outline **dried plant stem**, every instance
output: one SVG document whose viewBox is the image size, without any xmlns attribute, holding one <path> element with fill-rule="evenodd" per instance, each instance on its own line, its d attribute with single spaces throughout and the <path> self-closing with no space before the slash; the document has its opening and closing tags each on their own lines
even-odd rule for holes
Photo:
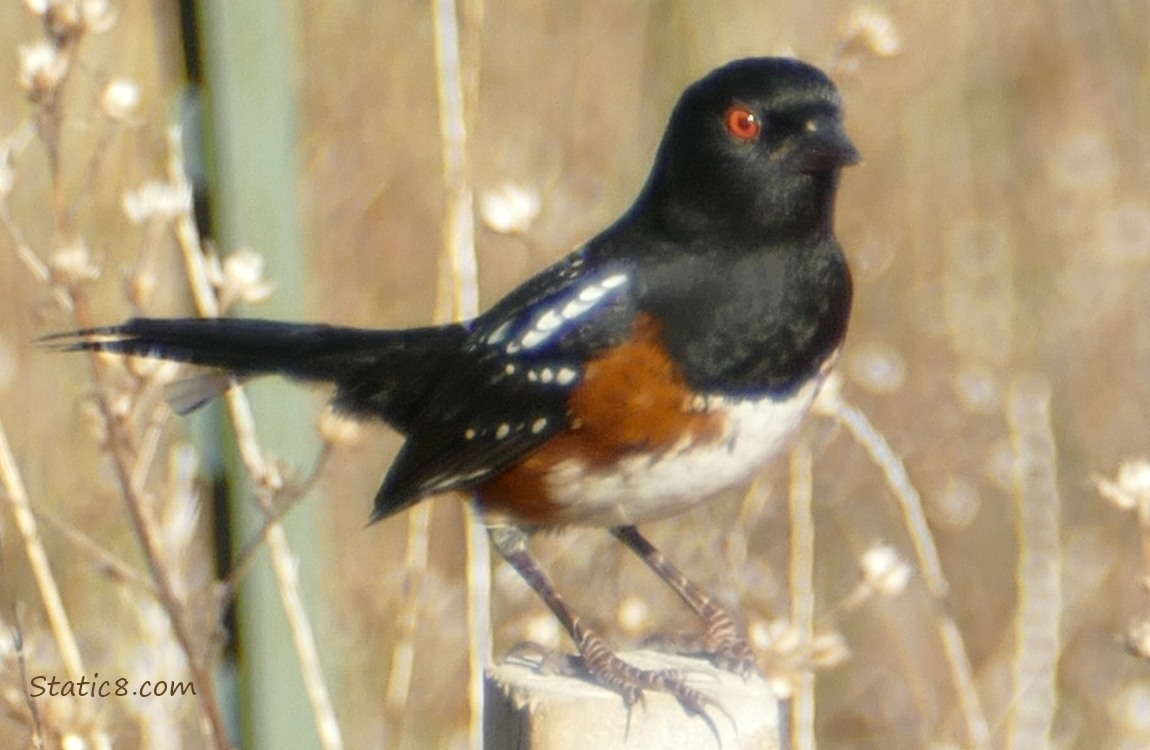
<svg viewBox="0 0 1150 750">
<path fill-rule="evenodd" d="M 412 508 L 408 514 L 407 544 L 405 556 L 403 590 L 406 595 L 400 606 L 397 618 L 398 634 L 393 648 L 385 700 L 386 711 L 396 727 L 395 745 L 400 745 L 407 724 L 404 719 L 413 676 L 414 642 L 419 619 L 420 596 L 429 558 L 429 531 L 433 506 L 429 503 L 421 503 Z"/>
<path fill-rule="evenodd" d="M 94 352 L 89 358 L 97 393 L 98 405 L 106 425 L 113 463 L 133 528 L 155 586 L 157 600 L 168 616 L 174 637 L 185 655 L 188 671 L 195 685 L 201 721 L 209 745 L 218 748 L 230 748 L 227 728 L 218 704 L 211 672 L 205 662 L 205 654 L 196 644 L 184 604 L 178 594 L 162 551 L 159 535 L 149 509 L 136 472 L 151 460 L 146 450 L 143 455 L 135 454 L 136 440 L 127 419 L 116 413 L 109 403 L 109 385 L 100 359 Z M 54 87 L 39 101 L 32 128 L 46 151 L 49 165 L 51 206 L 57 235 L 69 242 L 76 240 L 73 213 L 63 174 L 60 139 L 63 116 L 60 107 L 64 88 L 72 69 L 73 54 L 81 36 L 73 34 L 56 39 L 56 48 L 64 73 Z M 74 675 L 84 671 L 74 641 L 69 634 L 60 641 L 63 630 L 58 595 L 44 589 L 41 560 L 30 557 L 67 669 Z M 0 201 L 2 220 L 15 242 L 19 257 L 39 281 L 50 285 L 53 280 L 51 270 L 35 255 L 10 215 L 6 201 Z M 63 308 L 72 312 L 79 328 L 94 325 L 81 286 L 58 284 L 50 287 Z M 26 541 L 35 538 L 35 525 L 25 496 L 21 491 L 22 499 L 15 500 L 18 521 Z M 18 130 L 5 146 L 5 158 L 11 161 L 14 149 L 23 147 L 27 141 Z"/>
<path fill-rule="evenodd" d="M 26 489 L 21 478 L 2 423 L 0 423 L 0 482 L 12 507 L 15 521 L 22 540 L 27 557 L 43 603 L 48 621 L 66 670 L 71 680 L 78 680 L 86 673 L 76 639 L 40 538 L 35 517 L 30 504 Z"/>
<path fill-rule="evenodd" d="M 41 511 L 33 511 L 39 521 L 63 535 L 94 560 L 94 565 L 113 580 L 139 589 L 154 599 L 158 599 L 153 581 L 135 567 L 130 565 L 113 553 L 82 532 Z"/>
<path fill-rule="evenodd" d="M 108 434 L 108 441 L 115 471 L 134 531 L 155 585 L 158 602 L 167 614 L 175 637 L 186 657 L 189 673 L 196 686 L 201 718 L 209 745 L 218 748 L 231 747 L 226 724 L 219 707 L 211 671 L 205 662 L 203 651 L 195 641 L 186 608 L 177 593 L 146 498 L 133 480 L 133 439 L 126 424 L 115 412 L 108 400 L 110 389 L 99 354 L 92 352 L 89 358 L 100 411 L 104 418 Z M 79 328 L 93 327 L 94 323 L 82 292 L 77 288 L 72 291 L 76 321 Z"/>
<path fill-rule="evenodd" d="M 203 651 L 196 644 L 184 604 L 178 595 L 162 552 L 159 536 L 145 498 L 134 478 L 134 437 L 125 420 L 115 413 L 108 400 L 109 387 L 100 358 L 94 353 L 89 357 L 100 411 L 106 424 L 114 467 L 137 540 L 141 547 L 153 581 L 158 602 L 167 614 L 174 636 L 185 656 L 189 673 L 196 686 L 200 717 L 209 745 L 218 748 L 230 748 L 227 728 L 218 704 L 211 672 L 205 662 Z M 72 212 L 62 172 L 60 138 L 62 116 L 60 104 L 78 37 L 72 36 L 57 41 L 57 53 L 63 60 L 64 75 L 36 110 L 34 131 L 47 152 L 50 175 L 51 202 L 57 234 L 70 242 L 74 236 Z M 79 327 L 89 327 L 94 324 L 80 286 L 53 286 L 54 291 L 65 309 L 72 311 Z M 45 283 L 51 283 L 51 274 L 35 256 L 4 208 L 4 222 L 17 243 L 19 255 L 37 278 Z M 83 671 L 77 652 L 64 656 L 69 671 Z M 46 597 L 46 607 L 54 604 Z M 73 643 L 67 650 L 76 651 Z"/>
<path fill-rule="evenodd" d="M 1015 517 L 1019 543 L 1019 556 L 1017 572 L 1018 605 L 1015 617 L 1016 651 L 1014 666 L 1015 705 L 1009 722 L 1007 747 L 1016 748 L 1050 747 L 1057 704 L 1057 666 L 1061 650 L 1060 621 L 1062 610 L 1062 551 L 1060 537 L 1060 502 L 1057 485 L 1056 446 L 1050 419 L 1051 386 L 1047 380 L 1039 376 L 1021 376 L 1012 383 L 1008 404 L 1008 420 L 1014 452 Z"/>
<path fill-rule="evenodd" d="M 463 74 L 460 57 L 460 41 L 453 0 L 431 0 L 435 30 L 438 98 L 442 165 L 447 196 L 444 226 L 445 234 L 444 259 L 451 273 L 440 275 L 442 286 L 437 297 L 439 317 L 456 320 L 470 318 L 478 314 L 478 272 L 474 244 L 473 196 L 467 150 L 467 123 L 464 103 Z M 450 309 L 446 309 L 446 300 L 451 300 Z"/>
<path fill-rule="evenodd" d="M 282 479 L 267 461 L 257 439 L 253 414 L 245 392 L 238 385 L 227 392 L 226 400 L 241 459 L 256 488 L 255 496 L 261 509 L 269 520 L 264 532 L 277 585 L 301 668 L 302 678 L 314 715 L 321 745 L 327 750 L 336 750 L 343 747 L 341 734 L 321 667 L 313 632 L 300 594 L 296 558 L 292 552 L 282 525 L 273 519 L 275 511 L 271 498 L 282 489 Z M 189 206 L 176 221 L 176 233 L 183 255 L 187 275 L 197 310 L 202 317 L 217 317 L 220 313 L 220 305 L 209 279 L 206 257 Z M 169 179 L 174 184 L 186 184 L 180 130 L 174 126 L 169 132 Z"/>
<path fill-rule="evenodd" d="M 51 281 L 51 271 L 30 246 L 23 232 L 12 216 L 6 193 L 0 192 L 0 224 L 4 225 L 15 247 L 16 256 L 38 282 L 49 287 L 57 303 L 64 311 L 72 312 L 72 301 L 66 289 L 56 286 L 49 286 Z M 5 166 L 10 167 L 20 153 L 36 137 L 36 129 L 32 120 L 26 120 L 7 137 L 0 146 L 0 162 L 6 162 Z"/>
<path fill-rule="evenodd" d="M 200 237 L 190 205 L 175 218 L 175 234 L 183 256 L 185 273 L 198 313 L 204 317 L 219 317 L 221 312 L 215 291 L 210 281 Z M 191 194 L 182 157 L 183 151 L 182 130 L 177 124 L 168 128 L 168 156 L 167 169 L 169 183 L 175 187 L 184 188 L 187 195 Z"/>
<path fill-rule="evenodd" d="M 943 573 L 936 546 L 926 521 L 920 495 L 912 483 L 903 463 L 890 445 L 862 412 L 838 396 L 831 399 L 831 408 L 824 410 L 843 425 L 882 471 L 888 486 L 898 501 L 903 512 L 904 523 L 910 534 L 921 573 L 929 591 L 938 604 L 936 622 L 944 654 L 958 698 L 967 732 L 968 746 L 977 750 L 987 750 L 990 746 L 990 732 L 974 681 L 969 659 L 961 633 L 952 617 L 946 613 L 945 601 L 949 587 Z"/>
<path fill-rule="evenodd" d="M 437 308 L 443 314 L 446 299 L 451 298 L 450 317 L 456 320 L 472 318 L 478 314 L 478 273 L 474 242 L 473 196 L 467 142 L 467 101 L 475 98 L 478 75 L 478 54 L 470 56 L 471 69 L 464 71 L 459 24 L 454 0 L 430 0 L 434 26 L 441 149 L 444 181 L 447 191 L 446 211 L 444 222 L 444 265 L 451 272 L 441 274 Z M 469 739 L 472 747 L 481 748 L 483 743 L 482 726 L 485 670 L 490 661 L 492 637 L 490 623 L 490 556 L 488 540 L 478 517 L 469 510 L 467 517 L 467 567 L 469 666 Z M 465 2 L 465 28 L 470 32 L 471 52 L 477 51 L 482 2 Z M 447 296 L 446 282 L 449 278 L 451 295 Z"/>
<path fill-rule="evenodd" d="M 314 636 L 300 591 L 298 576 L 298 561 L 290 547 L 281 522 L 270 520 L 276 514 L 271 498 L 282 489 L 282 480 L 266 461 L 255 434 L 255 423 L 250 404 L 243 389 L 236 387 L 227 392 L 227 402 L 242 461 L 247 471 L 257 486 L 255 494 L 259 506 L 269 520 L 264 531 L 270 558 L 300 666 L 305 688 L 314 714 L 321 746 L 327 750 L 336 750 L 343 747 L 342 737 L 323 673 Z"/>
<path fill-rule="evenodd" d="M 21 685 L 29 685 L 29 681 L 23 635 L 18 616 L 13 603 L 12 622 L 12 645 L 17 661 L 17 666 Z M 42 750 L 46 749 L 44 723 L 37 701 L 33 699 L 28 691 L 23 691 L 32 729 L 31 743 L 36 750 Z"/>
<path fill-rule="evenodd" d="M 814 639 L 814 609 L 815 601 L 813 589 L 814 561 L 813 482 L 813 460 L 809 444 L 800 441 L 791 452 L 789 504 L 790 528 L 790 560 L 789 564 L 790 614 L 792 625 L 811 643 Z M 781 747 L 797 750 L 811 750 L 815 747 L 814 734 L 814 674 L 812 670 L 804 670 L 789 701 L 789 720 L 781 724 L 789 730 Z"/>
<path fill-rule="evenodd" d="M 279 523 L 286 515 L 310 490 L 321 477 L 331 453 L 331 443 L 324 443 L 323 448 L 308 476 L 302 481 L 283 488 L 276 493 L 276 502 L 274 506 L 264 510 L 265 517 L 260 528 L 244 545 L 231 564 L 231 572 L 225 581 L 220 595 L 221 601 L 227 602 L 237 594 L 240 582 L 245 578 L 255 558 L 256 554 L 265 542 L 269 529 L 275 524 Z"/>
<path fill-rule="evenodd" d="M 40 102 L 35 114 L 37 135 L 46 150 L 49 164 L 51 192 L 51 203 L 57 229 L 63 237 L 71 237 L 75 232 L 63 172 L 60 137 L 63 118 L 60 105 L 73 69 L 73 54 L 77 48 L 82 35 L 72 34 L 56 39 L 56 51 L 63 74 L 57 84 L 48 91 Z"/>
</svg>

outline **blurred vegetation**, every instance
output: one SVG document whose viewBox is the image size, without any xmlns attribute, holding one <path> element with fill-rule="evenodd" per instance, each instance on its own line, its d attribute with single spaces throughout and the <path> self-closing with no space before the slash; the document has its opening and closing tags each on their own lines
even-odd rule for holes
<svg viewBox="0 0 1150 750">
<path fill-rule="evenodd" d="M 1142 3 L 875 4 L 864 17 L 855 2 L 638 1 L 462 3 L 465 74 L 472 76 L 471 177 L 477 195 L 479 287 L 484 306 L 612 221 L 640 188 L 670 108 L 682 87 L 720 63 L 744 55 L 791 54 L 830 69 L 844 96 L 848 128 L 866 161 L 845 175 L 836 224 L 858 281 L 852 330 L 839 364 L 843 395 L 886 437 L 921 495 L 950 589 L 945 603 L 933 600 L 919 575 L 900 596 L 839 607 L 858 586 L 861 556 L 882 541 L 916 563 L 903 516 L 879 467 L 836 418 L 812 418 L 800 442 L 813 456 L 816 618 L 845 637 L 852 658 L 817 675 L 815 733 L 822 748 L 973 747 L 938 632 L 940 617 L 951 615 L 962 634 L 993 747 L 1026 747 L 1047 731 L 1054 747 L 1129 749 L 1150 745 L 1150 666 L 1147 662 L 1150 470 L 1131 463 L 1150 454 L 1150 34 L 1150 5 Z M 48 354 L 32 345 L 36 336 L 85 324 L 194 310 L 174 214 L 132 220 L 123 203 L 150 182 L 169 183 L 169 125 L 178 120 L 185 90 L 178 11 L 171 3 L 29 2 L 0 5 L 0 419 L 87 674 L 145 679 L 189 679 L 126 509 L 116 458 L 132 457 L 196 649 L 220 675 L 231 661 L 221 634 L 208 486 L 196 479 L 187 423 L 162 411 L 159 385 L 171 372 Z M 297 106 L 296 203 L 306 259 L 304 305 L 309 319 L 382 328 L 426 324 L 434 315 L 444 207 L 432 17 L 428 2 L 289 4 L 283 25 L 265 29 L 295 49 L 288 77 Z M 345 746 L 458 747 L 466 743 L 466 624 L 460 502 L 434 499 L 429 568 L 421 578 L 411 691 L 398 706 L 386 700 L 401 606 L 415 595 L 403 565 L 408 527 L 403 518 L 361 528 L 398 439 L 377 425 L 355 434 L 326 422 L 321 477 L 305 502 L 316 505 L 322 558 L 305 562 L 319 589 L 307 601 Z M 39 725 L 52 747 L 81 736 L 93 747 L 201 747 L 202 702 L 24 698 L 31 675 L 69 674 L 57 620 L 47 613 L 13 502 L 0 503 L 0 703 L 0 745 L 23 747 Z M 788 463 L 779 459 L 749 491 L 647 529 L 669 556 L 741 613 L 755 635 L 788 612 Z M 603 532 L 575 530 L 538 539 L 535 548 L 572 604 L 622 644 L 697 624 L 671 594 Z M 544 607 L 502 566 L 495 566 L 496 655 L 524 638 L 566 648 Z M 38 8 L 79 7 L 81 30 L 54 45 L 69 58 L 64 69 L 28 56 L 47 35 Z M 249 256 L 239 255 L 214 288 L 255 304 L 262 287 Z M 1055 624 L 1032 673 L 1034 620 Z M 138 88 L 137 104 L 107 92 L 121 77 Z M 282 466 L 288 488 L 302 486 L 311 466 Z M 281 719 L 312 740 L 314 720 L 305 714 Z M 514 202 L 520 222 L 508 227 L 492 198 Z M 300 272 L 267 265 L 268 281 Z M 6 475 L 0 499 L 21 495 Z"/>
</svg>

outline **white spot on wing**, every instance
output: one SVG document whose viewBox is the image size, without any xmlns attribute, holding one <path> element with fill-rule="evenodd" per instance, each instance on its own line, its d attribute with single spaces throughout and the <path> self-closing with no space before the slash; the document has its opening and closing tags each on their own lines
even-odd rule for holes
<svg viewBox="0 0 1150 750">
<path fill-rule="evenodd" d="M 578 298 L 569 302 L 562 308 L 561 313 L 562 317 L 567 321 L 571 321 L 579 317 L 594 306 L 594 301 L 583 301 Z"/>
<path fill-rule="evenodd" d="M 528 349 L 532 349 L 538 346 L 544 342 L 550 337 L 549 333 L 541 332 L 536 329 L 532 329 L 522 336 L 519 341 L 522 347 Z M 508 353 L 513 353 L 510 344 L 507 349 Z"/>
<path fill-rule="evenodd" d="M 545 417 L 539 417 L 531 424 L 531 432 L 534 434 L 539 434 L 546 428 L 548 421 Z"/>
<path fill-rule="evenodd" d="M 511 323 L 510 321 L 506 321 L 501 324 L 484 339 L 487 344 L 497 344 L 502 342 L 505 338 L 510 328 Z"/>
<path fill-rule="evenodd" d="M 533 349 L 545 343 L 561 329 L 565 323 L 569 323 L 581 317 L 607 296 L 609 291 L 624 286 L 628 281 L 628 276 L 623 273 L 617 273 L 595 282 L 591 282 L 583 286 L 570 298 L 560 306 L 549 308 L 536 318 L 529 329 L 506 346 L 507 353 L 515 353 L 521 349 Z M 503 325 L 487 338 L 488 343 L 498 343 L 506 333 Z"/>
<path fill-rule="evenodd" d="M 593 303 L 597 301 L 605 295 L 607 290 L 600 284 L 592 284 L 582 289 L 576 298 L 577 301 L 587 303 Z"/>
<path fill-rule="evenodd" d="M 626 283 L 628 279 L 627 275 L 623 273 L 618 273 L 604 279 L 599 283 L 603 288 L 608 290 L 616 288 Z"/>
<path fill-rule="evenodd" d="M 579 372 L 569 367 L 561 367 L 556 375 L 556 382 L 560 385 L 565 386 L 571 384 L 576 378 Z"/>
<path fill-rule="evenodd" d="M 510 425 L 506 423 L 501 423 L 498 427 L 495 433 L 495 437 L 500 440 L 506 438 L 510 434 L 511 430 Z"/>
<path fill-rule="evenodd" d="M 564 317 L 552 309 L 545 312 L 536 322 L 534 326 L 534 330 L 542 332 L 548 332 L 558 328 L 564 321 Z"/>
</svg>

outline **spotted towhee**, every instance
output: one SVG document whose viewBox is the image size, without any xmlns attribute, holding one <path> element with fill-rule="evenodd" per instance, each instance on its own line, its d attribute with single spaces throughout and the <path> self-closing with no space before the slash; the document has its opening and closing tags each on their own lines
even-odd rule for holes
<svg viewBox="0 0 1150 750">
<path fill-rule="evenodd" d="M 791 59 L 755 58 L 727 63 L 688 88 L 675 107 L 646 184 L 632 207 L 609 228 L 469 322 L 410 330 L 382 331 L 240 319 L 145 319 L 53 337 L 64 348 L 156 357 L 205 365 L 228 374 L 220 383 L 270 373 L 335 384 L 334 406 L 349 415 L 380 418 L 407 437 L 376 497 L 372 521 L 383 519 L 434 493 L 466 491 L 485 518 L 495 547 L 541 596 L 573 637 L 589 675 L 634 702 L 646 688 L 671 692 L 689 710 L 700 713 L 706 700 L 672 672 L 640 670 L 622 661 L 570 610 L 526 549 L 530 531 L 573 525 L 606 527 L 662 577 L 706 623 L 705 649 L 717 665 L 744 673 L 754 670 L 754 656 L 733 622 L 641 535 L 634 525 L 679 513 L 746 479 L 779 449 L 806 413 L 845 335 L 851 301 L 850 271 L 832 231 L 833 208 L 840 168 L 858 162 L 859 155 L 843 131 L 839 96 L 832 82 L 816 68 Z M 214 393 L 195 392 L 178 407 L 193 408 Z"/>
</svg>

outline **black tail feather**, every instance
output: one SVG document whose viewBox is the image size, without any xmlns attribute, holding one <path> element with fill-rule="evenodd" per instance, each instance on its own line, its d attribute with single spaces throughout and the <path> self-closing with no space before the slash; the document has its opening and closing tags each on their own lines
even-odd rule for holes
<svg viewBox="0 0 1150 750">
<path fill-rule="evenodd" d="M 467 330 L 458 325 L 391 331 L 338 327 L 321 324 L 300 324 L 254 319 L 160 319 L 136 318 L 119 325 L 86 329 L 43 337 L 40 341 L 60 351 L 98 351 L 179 361 L 219 369 L 240 379 L 273 373 L 308 381 L 330 382 L 338 385 L 335 404 L 348 412 L 377 415 L 402 430 L 430 382 L 462 348 Z M 176 406 L 183 411 L 195 409 L 223 388 Z"/>
</svg>

